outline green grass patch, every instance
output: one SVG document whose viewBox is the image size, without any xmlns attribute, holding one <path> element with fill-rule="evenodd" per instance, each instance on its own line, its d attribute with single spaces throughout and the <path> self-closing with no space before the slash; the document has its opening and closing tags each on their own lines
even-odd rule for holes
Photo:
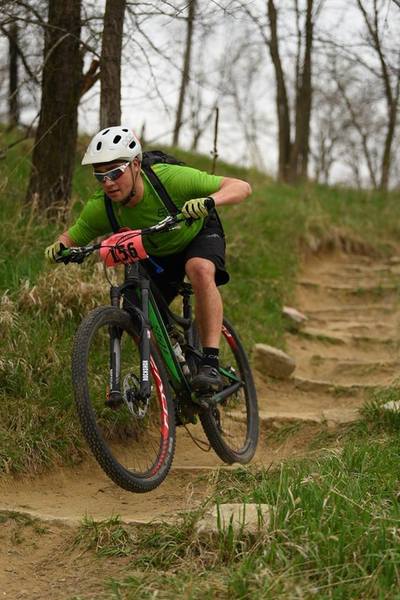
<svg viewBox="0 0 400 600">
<path fill-rule="evenodd" d="M 83 519 L 78 532 L 73 543 L 73 547 L 78 547 L 84 551 L 93 550 L 99 557 L 119 557 L 131 555 L 135 543 L 133 535 L 123 523 L 118 515 L 112 517 L 103 521 L 97 521 L 88 516 Z"/>
</svg>

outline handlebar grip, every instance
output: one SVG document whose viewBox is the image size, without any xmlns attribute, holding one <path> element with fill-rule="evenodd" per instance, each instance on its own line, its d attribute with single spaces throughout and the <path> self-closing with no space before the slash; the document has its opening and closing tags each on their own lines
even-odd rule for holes
<svg viewBox="0 0 400 600">
<path fill-rule="evenodd" d="M 68 248 L 64 248 L 58 254 L 55 259 L 57 263 L 62 263 L 67 264 L 69 263 L 71 259 L 71 255 L 69 250 Z"/>
<path fill-rule="evenodd" d="M 61 251 L 56 259 L 56 263 L 62 263 L 66 264 L 73 263 L 82 263 L 85 258 L 85 254 L 76 250 L 79 250 L 77 249 L 66 248 Z"/>
<path fill-rule="evenodd" d="M 213 197 L 210 196 L 205 199 L 205 203 L 204 204 L 207 209 L 210 212 L 214 207 L 215 209 L 215 201 Z"/>
</svg>

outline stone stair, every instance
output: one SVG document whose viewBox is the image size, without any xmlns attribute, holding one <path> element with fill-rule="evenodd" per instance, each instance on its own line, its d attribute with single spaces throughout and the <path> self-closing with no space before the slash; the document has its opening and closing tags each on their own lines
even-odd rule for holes
<svg viewBox="0 0 400 600">
<path fill-rule="evenodd" d="M 353 421 L 358 418 L 360 408 L 374 392 L 400 386 L 400 360 L 398 355 L 400 314 L 399 291 L 400 265 L 394 261 L 381 261 L 367 257 L 343 254 L 328 256 L 306 263 L 298 281 L 295 307 L 308 318 L 305 325 L 297 331 L 291 330 L 286 337 L 288 355 L 296 361 L 295 373 L 285 381 L 277 381 L 259 374 L 257 384 L 260 391 L 260 414 L 263 424 L 294 421 L 340 423 Z"/>
</svg>

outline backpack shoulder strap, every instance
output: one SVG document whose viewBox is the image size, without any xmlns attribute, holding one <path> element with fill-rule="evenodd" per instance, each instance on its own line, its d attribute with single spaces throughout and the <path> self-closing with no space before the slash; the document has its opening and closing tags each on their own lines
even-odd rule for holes
<svg viewBox="0 0 400 600">
<path fill-rule="evenodd" d="M 158 150 L 152 149 L 154 150 L 145 151 L 143 152 L 142 165 L 151 165 L 159 163 L 180 165 L 184 165 L 185 163 L 174 156 L 166 153 L 162 150 Z"/>
<path fill-rule="evenodd" d="M 113 207 L 111 199 L 105 194 L 104 195 L 104 199 L 105 207 L 108 219 L 112 228 L 113 233 L 117 233 L 120 229 L 120 226 L 116 217 Z"/>
<path fill-rule="evenodd" d="M 179 211 L 174 203 L 160 180 L 149 164 L 142 163 L 142 169 L 147 176 L 151 184 L 163 203 L 165 207 L 168 211 L 170 215 L 175 216 Z"/>
</svg>

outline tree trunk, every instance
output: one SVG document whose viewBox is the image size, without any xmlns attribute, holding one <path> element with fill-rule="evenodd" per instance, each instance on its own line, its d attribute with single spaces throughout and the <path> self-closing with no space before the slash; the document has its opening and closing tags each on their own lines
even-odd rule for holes
<svg viewBox="0 0 400 600">
<path fill-rule="evenodd" d="M 13 23 L 9 29 L 9 92 L 9 127 L 14 127 L 18 125 L 19 121 L 19 100 L 18 87 L 19 83 L 18 72 L 18 27 L 17 23 Z"/>
<path fill-rule="evenodd" d="M 189 11 L 187 21 L 187 30 L 185 51 L 180 90 L 175 122 L 172 145 L 177 146 L 179 142 L 179 135 L 182 124 L 183 109 L 186 91 L 189 81 L 191 56 L 195 14 L 196 10 L 196 4 L 197 0 L 189 0 Z"/>
<path fill-rule="evenodd" d="M 397 105 L 392 105 L 389 110 L 388 122 L 383 155 L 382 159 L 381 174 L 381 178 L 379 188 L 382 191 L 387 192 L 389 185 L 390 174 L 392 159 L 392 146 L 395 133 L 396 124 L 397 118 Z"/>
<path fill-rule="evenodd" d="M 291 148 L 290 131 L 290 117 L 289 106 L 284 75 L 281 61 L 279 51 L 277 28 L 277 12 L 273 0 L 268 0 L 268 15 L 271 35 L 270 39 L 269 48 L 272 61 L 274 65 L 277 89 L 276 100 L 278 123 L 279 151 L 279 158 L 278 177 L 280 180 L 287 181 L 289 176 Z"/>
<path fill-rule="evenodd" d="M 105 9 L 100 70 L 101 93 L 100 100 L 100 129 L 110 126 L 121 125 L 121 61 L 123 29 L 126 0 L 107 0 Z"/>
<path fill-rule="evenodd" d="M 77 132 L 77 111 L 81 86 L 82 68 L 82 59 L 79 50 L 81 25 L 80 16 L 81 0 L 49 0 L 48 25 L 45 36 L 41 107 L 33 154 L 31 175 L 26 198 L 27 202 L 35 202 L 41 210 L 46 210 L 48 215 L 54 217 L 66 206 L 70 193 L 75 155 Z"/>
<path fill-rule="evenodd" d="M 313 33 L 313 23 L 312 18 L 313 0 L 307 0 L 307 11 L 305 29 L 305 45 L 304 58 L 297 83 L 298 87 L 296 90 L 295 139 L 292 150 L 290 172 L 290 180 L 295 181 L 307 178 L 308 172 L 309 144 L 312 97 L 312 83 L 311 79 L 312 69 L 311 61 L 312 57 Z M 300 31 L 297 35 L 301 35 Z"/>
<path fill-rule="evenodd" d="M 386 92 L 386 97 L 388 121 L 381 167 L 381 177 L 379 189 L 383 191 L 388 191 L 390 180 L 390 174 L 392 163 L 392 147 L 396 129 L 400 94 L 400 65 L 399 63 L 395 83 L 392 90 L 389 73 L 387 69 L 384 69 L 382 64 L 382 74 L 386 84 L 385 88 Z"/>
<path fill-rule="evenodd" d="M 392 159 L 392 146 L 396 129 L 400 86 L 400 73 L 397 74 L 393 87 L 390 72 L 391 70 L 386 60 L 379 24 L 379 11 L 383 9 L 377 2 L 377 0 L 373 1 L 373 14 L 370 18 L 361 0 L 357 0 L 357 4 L 363 16 L 370 38 L 371 44 L 375 51 L 381 67 L 381 78 L 383 86 L 387 108 L 387 122 L 385 142 L 381 165 L 381 174 L 379 188 L 383 191 L 387 191 L 389 184 L 390 174 Z"/>
</svg>

